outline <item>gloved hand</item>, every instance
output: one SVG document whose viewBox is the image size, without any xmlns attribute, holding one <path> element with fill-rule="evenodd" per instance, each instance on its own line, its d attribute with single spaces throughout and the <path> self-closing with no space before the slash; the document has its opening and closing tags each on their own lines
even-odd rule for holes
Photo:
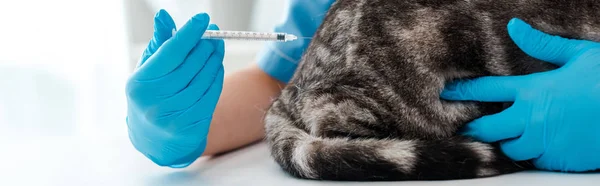
<svg viewBox="0 0 600 186">
<path fill-rule="evenodd" d="M 538 59 L 559 65 L 559 69 L 547 72 L 518 76 L 492 77 L 484 77 L 468 81 L 462 81 L 450 83 L 441 94 L 442 98 L 452 100 L 466 100 L 496 102 L 514 102 L 513 106 L 497 114 L 482 117 L 465 126 L 464 134 L 485 142 L 501 141 L 501 148 L 504 153 L 514 160 L 532 160 L 536 167 L 547 170 L 575 172 L 594 170 L 600 168 L 600 43 L 582 40 L 571 40 L 547 34 L 535 29 L 520 19 L 512 19 L 508 25 L 509 35 L 518 46 L 527 54 Z"/>
<path fill-rule="evenodd" d="M 161 166 L 180 167 L 186 167 L 194 161 L 203 153 L 206 143 L 206 139 L 213 113 L 222 90 L 224 72 L 222 63 L 224 56 L 224 42 L 220 40 L 206 40 L 200 39 L 206 29 L 218 30 L 217 25 L 209 25 L 209 16 L 203 13 L 196 15 L 191 19 L 171 38 L 172 33 L 175 28 L 175 23 L 166 11 L 162 10 L 155 16 L 154 35 L 143 54 L 137 69 L 129 79 L 126 86 L 126 92 L 128 107 L 127 123 L 130 140 L 136 149 L 157 164 Z"/>
</svg>

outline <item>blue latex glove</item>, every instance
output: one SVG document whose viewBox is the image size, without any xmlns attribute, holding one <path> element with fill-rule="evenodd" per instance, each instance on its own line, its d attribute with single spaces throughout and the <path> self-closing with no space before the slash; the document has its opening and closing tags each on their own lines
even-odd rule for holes
<svg viewBox="0 0 600 186">
<path fill-rule="evenodd" d="M 175 28 L 175 24 L 170 15 L 162 9 L 155 17 L 154 36 L 148 45 L 136 70 L 127 83 L 126 89 L 128 105 L 128 111 L 127 122 L 130 140 L 136 149 L 157 164 L 161 166 L 180 167 L 186 167 L 198 158 L 203 152 L 206 145 L 206 139 L 213 113 L 222 90 L 224 72 L 222 63 L 224 56 L 224 42 L 220 40 L 202 40 L 201 37 L 206 29 L 218 30 L 216 25 L 209 25 L 209 16 L 205 14 L 197 14 L 191 19 L 172 37 L 172 32 Z"/>
<path fill-rule="evenodd" d="M 532 160 L 536 167 L 547 170 L 576 172 L 600 169 L 600 43 L 582 40 L 572 40 L 550 35 L 534 29 L 526 23 L 518 19 L 512 19 L 508 25 L 508 32 L 513 41 L 527 54 L 538 59 L 561 66 L 558 70 L 521 76 L 493 77 L 484 77 L 469 81 L 461 81 L 448 84 L 440 97 L 451 100 L 468 100 L 494 102 L 514 102 L 513 106 L 497 114 L 482 117 L 467 125 L 464 134 L 485 142 L 501 141 L 501 148 L 504 153 L 514 160 Z"/>
<path fill-rule="evenodd" d="M 259 54 L 257 61 L 259 68 L 272 77 L 284 83 L 288 83 L 295 71 L 301 58 L 311 41 L 310 39 L 301 39 L 290 42 L 273 42 L 266 44 Z M 281 23 L 276 25 L 273 32 L 283 32 L 293 34 L 302 37 L 313 37 L 318 28 L 322 23 L 328 10 L 335 0 L 290 0 Z"/>
</svg>

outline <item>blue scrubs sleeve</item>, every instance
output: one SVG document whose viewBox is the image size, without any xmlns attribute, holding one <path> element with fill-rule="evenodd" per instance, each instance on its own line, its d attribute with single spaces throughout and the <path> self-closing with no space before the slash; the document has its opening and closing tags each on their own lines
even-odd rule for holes
<svg viewBox="0 0 600 186">
<path fill-rule="evenodd" d="M 287 42 L 276 42 L 268 43 L 261 51 L 258 56 L 257 63 L 260 68 L 272 77 L 286 83 L 291 79 L 305 50 L 308 46 L 311 40 L 300 38 L 298 40 Z M 331 5 L 335 0 L 290 0 L 288 10 L 284 16 L 283 22 L 277 25 L 274 30 L 276 32 L 283 32 L 293 34 L 299 37 L 312 37 L 322 22 L 327 12 Z"/>
</svg>

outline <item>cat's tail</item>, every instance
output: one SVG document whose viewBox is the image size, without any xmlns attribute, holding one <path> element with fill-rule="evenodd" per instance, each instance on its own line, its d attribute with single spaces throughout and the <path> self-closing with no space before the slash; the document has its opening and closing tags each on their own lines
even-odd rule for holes
<svg viewBox="0 0 600 186">
<path fill-rule="evenodd" d="M 473 141 L 459 137 L 442 140 L 427 141 L 419 140 L 375 139 L 325 138 L 315 137 L 298 127 L 291 116 L 283 112 L 271 112 L 265 118 L 266 124 L 267 140 L 272 155 L 277 163 L 287 172 L 297 177 L 309 179 L 359 181 L 396 180 L 435 180 L 464 179 L 486 177 L 510 173 L 526 169 L 523 165 L 515 163 L 502 154 L 498 149 L 488 144 Z"/>
</svg>

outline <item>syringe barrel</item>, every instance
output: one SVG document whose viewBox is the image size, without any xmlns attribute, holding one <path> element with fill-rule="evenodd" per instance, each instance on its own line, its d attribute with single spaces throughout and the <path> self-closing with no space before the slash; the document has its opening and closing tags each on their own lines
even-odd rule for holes
<svg viewBox="0 0 600 186">
<path fill-rule="evenodd" d="M 259 32 L 237 31 L 222 31 L 206 30 L 202 38 L 205 39 L 228 39 L 247 40 L 251 40 L 274 41 L 285 41 L 285 34 L 283 33 L 273 33 Z"/>
<path fill-rule="evenodd" d="M 221 39 L 225 40 L 229 39 L 234 40 L 247 40 L 266 41 L 270 41 L 285 42 L 292 41 L 297 39 L 297 37 L 293 35 L 284 33 L 259 32 L 241 31 L 234 31 L 212 30 L 206 30 L 202 36 L 202 39 Z M 174 36 L 177 32 L 173 29 L 172 33 Z"/>
</svg>

